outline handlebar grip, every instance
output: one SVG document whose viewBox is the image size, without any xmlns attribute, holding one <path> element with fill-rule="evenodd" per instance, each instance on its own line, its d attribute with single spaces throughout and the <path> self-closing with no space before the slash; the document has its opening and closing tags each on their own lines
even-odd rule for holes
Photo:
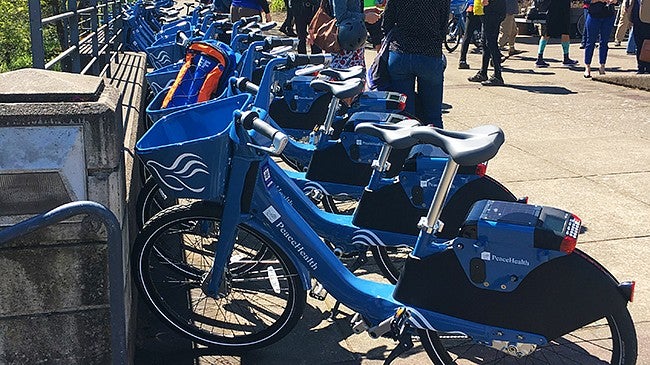
<svg viewBox="0 0 650 365">
<path fill-rule="evenodd" d="M 261 119 L 259 118 L 259 114 L 254 111 L 248 111 L 241 113 L 239 120 L 243 127 L 248 130 L 252 129 L 271 140 L 272 144 L 271 148 L 267 148 L 257 147 L 273 154 L 281 154 L 288 141 L 288 137 L 283 133 Z"/>
<path fill-rule="evenodd" d="M 251 33 L 247 34 L 247 39 L 245 39 L 249 42 L 253 42 L 260 41 L 264 40 L 266 36 L 260 33 Z"/>
<path fill-rule="evenodd" d="M 307 55 L 292 53 L 287 56 L 287 67 L 292 68 L 309 64 L 329 64 L 332 59 L 332 55 L 328 54 Z"/>
<path fill-rule="evenodd" d="M 261 21 L 261 17 L 258 15 L 254 15 L 256 16 L 247 17 L 243 17 L 239 19 L 241 26 L 248 24 L 252 22 L 257 22 Z"/>
<path fill-rule="evenodd" d="M 255 84 L 251 81 L 244 77 L 240 77 L 242 78 L 237 78 L 236 81 L 235 85 L 237 89 L 243 92 L 248 92 L 252 94 L 257 94 L 259 91 L 259 86 Z"/>
<path fill-rule="evenodd" d="M 266 37 L 263 49 L 265 51 L 271 50 L 273 48 L 283 46 L 290 46 L 295 47 L 297 44 L 297 39 L 293 38 L 286 38 L 270 37 Z"/>
</svg>

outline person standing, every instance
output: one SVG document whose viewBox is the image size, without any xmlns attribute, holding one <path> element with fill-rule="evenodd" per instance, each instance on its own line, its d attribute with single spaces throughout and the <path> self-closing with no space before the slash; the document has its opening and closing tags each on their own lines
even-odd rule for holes
<svg viewBox="0 0 650 365">
<path fill-rule="evenodd" d="M 508 45 L 508 55 L 511 56 L 517 53 L 515 46 L 515 42 L 518 31 L 515 19 L 515 15 L 519 14 L 519 5 L 517 0 L 505 0 L 506 14 L 504 19 L 500 27 L 500 34 L 498 44 L 501 49 L 507 45 Z"/>
<path fill-rule="evenodd" d="M 320 3 L 318 0 L 289 0 L 289 6 L 292 10 L 298 38 L 298 44 L 297 49 L 300 54 L 307 54 L 307 45 L 308 27 Z M 311 43 L 311 53 L 321 53 L 321 49 L 317 46 Z"/>
<path fill-rule="evenodd" d="M 644 41 L 650 39 L 650 0 L 632 0 L 631 19 L 633 26 L 633 34 L 636 45 L 636 53 L 638 68 L 637 74 L 650 74 L 650 62 L 644 61 L 640 59 Z"/>
<path fill-rule="evenodd" d="M 539 40 L 538 55 L 535 66 L 539 68 L 549 67 L 548 63 L 544 61 L 544 51 L 550 38 L 560 38 L 563 51 L 563 58 L 562 65 L 571 67 L 575 65 L 579 62 L 569 58 L 570 38 L 570 18 L 571 0 L 550 0 L 550 3 L 547 15 L 546 23 L 543 27 L 543 35 Z"/>
<path fill-rule="evenodd" d="M 614 7 L 616 0 L 590 0 L 588 15 L 586 19 L 587 37 L 584 60 L 585 64 L 585 69 L 584 78 L 591 78 L 591 64 L 596 42 L 600 38 L 599 55 L 599 64 L 600 62 L 599 74 L 604 76 L 608 50 L 608 42 L 614 25 L 615 15 L 616 11 Z"/>
<path fill-rule="evenodd" d="M 467 55 L 470 43 L 472 43 L 472 39 L 475 32 L 481 30 L 482 26 L 483 9 L 481 0 L 468 0 L 468 4 L 466 14 L 466 30 L 463 36 L 460 53 L 459 64 L 458 69 L 469 69 L 470 67 L 467 61 Z"/>
<path fill-rule="evenodd" d="M 502 76 L 501 61 L 501 54 L 498 45 L 499 28 L 506 15 L 506 9 L 505 0 L 483 0 L 484 11 L 483 22 L 483 47 L 482 66 L 478 73 L 467 79 L 472 82 L 480 82 L 485 86 L 500 86 L 505 84 Z M 488 78 L 487 71 L 491 59 L 492 61 L 494 72 L 492 76 Z"/>
<path fill-rule="evenodd" d="M 450 6 L 448 0 L 387 0 L 382 27 L 384 34 L 390 34 L 388 66 L 393 91 L 401 92 L 407 96 L 406 105 L 406 111 L 418 117 L 421 122 L 432 124 L 438 128 L 443 128 L 442 115 L 443 77 L 445 62 L 442 52 L 443 41 L 446 34 Z M 415 97 L 416 81 L 419 99 L 417 111 Z"/>
<path fill-rule="evenodd" d="M 620 46 L 626 34 L 631 27 L 631 22 L 629 16 L 626 15 L 629 4 L 629 0 L 622 0 L 619 11 L 618 24 L 615 35 L 614 40 L 614 46 Z M 632 38 L 630 35 L 630 39 Z"/>
<path fill-rule="evenodd" d="M 291 37 L 296 36 L 296 34 L 293 29 L 294 27 L 294 21 L 293 12 L 291 8 L 288 0 L 284 0 L 284 2 L 286 10 L 286 17 L 279 30 L 286 35 Z"/>
<path fill-rule="evenodd" d="M 236 21 L 243 17 L 248 17 L 258 15 L 262 17 L 267 22 L 271 22 L 271 16 L 269 6 L 267 0 L 233 0 L 230 7 L 230 17 L 232 22 Z"/>
</svg>

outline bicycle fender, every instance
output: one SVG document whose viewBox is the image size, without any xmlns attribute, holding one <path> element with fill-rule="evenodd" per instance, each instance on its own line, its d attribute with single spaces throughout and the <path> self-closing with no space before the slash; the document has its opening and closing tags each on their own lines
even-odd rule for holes
<svg viewBox="0 0 650 365">
<path fill-rule="evenodd" d="M 531 271 L 513 292 L 501 292 L 473 286 L 452 250 L 448 250 L 421 260 L 409 257 L 393 294 L 396 299 L 408 305 L 487 325 L 542 335 L 550 341 L 604 317 L 626 305 L 627 299 L 622 291 L 617 288 L 619 284 L 609 272 L 582 251 L 576 250 L 571 254 L 551 260 Z"/>
</svg>

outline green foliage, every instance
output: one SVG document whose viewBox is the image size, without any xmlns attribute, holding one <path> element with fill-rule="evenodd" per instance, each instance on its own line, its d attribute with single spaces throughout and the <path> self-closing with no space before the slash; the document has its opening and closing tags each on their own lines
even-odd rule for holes
<svg viewBox="0 0 650 365">
<path fill-rule="evenodd" d="M 32 66 L 29 15 L 28 5 L 26 0 L 0 0 L 0 72 L 4 72 L 8 71 Z M 52 26 L 48 26 L 43 29 L 43 40 L 44 44 L 46 61 L 61 52 L 61 48 L 57 33 L 56 27 Z M 42 2 L 42 12 L 44 17 L 61 12 L 58 9 L 58 0 L 49 0 L 46 2 Z"/>
<path fill-rule="evenodd" d="M 270 4 L 269 4 L 271 11 L 276 12 L 282 11 L 286 11 L 284 1 L 282 0 L 271 0 Z"/>
</svg>

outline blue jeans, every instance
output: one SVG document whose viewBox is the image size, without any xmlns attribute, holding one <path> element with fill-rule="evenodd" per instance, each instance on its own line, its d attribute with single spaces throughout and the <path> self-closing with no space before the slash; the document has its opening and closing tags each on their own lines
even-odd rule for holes
<svg viewBox="0 0 650 365">
<path fill-rule="evenodd" d="M 635 54 L 636 52 L 636 44 L 633 33 L 634 29 L 632 28 L 631 27 L 629 34 L 628 42 L 627 46 L 626 51 L 628 54 Z"/>
<path fill-rule="evenodd" d="M 388 61 L 388 69 L 391 79 L 391 90 L 407 95 L 406 106 L 406 112 L 416 116 L 422 122 L 431 124 L 442 129 L 442 106 L 444 71 L 444 61 L 442 56 L 436 57 L 390 51 Z M 417 79 L 418 99 L 416 108 L 415 84 Z"/>
<path fill-rule="evenodd" d="M 606 64 L 608 49 L 608 42 L 613 28 L 615 16 L 612 16 L 604 18 L 596 18 L 589 15 L 586 20 L 587 34 L 587 43 L 585 47 L 585 64 L 590 65 L 592 60 L 596 41 L 600 38 L 599 55 L 599 63 L 602 65 Z"/>
</svg>

